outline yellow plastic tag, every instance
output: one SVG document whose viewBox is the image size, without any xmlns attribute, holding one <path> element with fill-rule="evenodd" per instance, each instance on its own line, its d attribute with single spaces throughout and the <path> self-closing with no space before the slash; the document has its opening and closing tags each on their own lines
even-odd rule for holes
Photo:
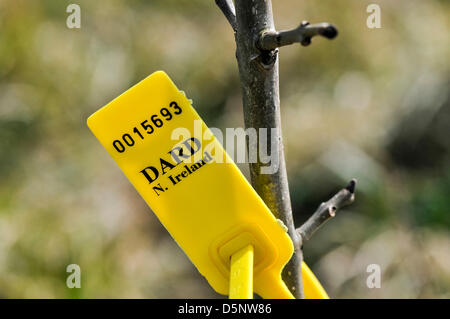
<svg viewBox="0 0 450 319">
<path fill-rule="evenodd" d="M 161 71 L 157 71 L 90 116 L 88 120 L 89 127 L 193 263 L 214 289 L 221 294 L 229 294 L 230 259 L 233 254 L 251 244 L 254 250 L 254 291 L 264 298 L 293 298 L 281 278 L 281 270 L 293 254 L 293 246 L 289 237 L 234 163 L 229 157 L 193 108 L 183 92 L 179 91 L 167 75 Z"/>
</svg>

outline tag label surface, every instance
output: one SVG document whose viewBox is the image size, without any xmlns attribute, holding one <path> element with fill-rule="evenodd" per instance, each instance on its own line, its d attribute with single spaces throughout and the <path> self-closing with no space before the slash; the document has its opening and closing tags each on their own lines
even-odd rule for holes
<svg viewBox="0 0 450 319">
<path fill-rule="evenodd" d="M 161 71 L 157 71 L 121 95 L 89 117 L 88 126 L 186 254 L 214 289 L 221 294 L 228 294 L 230 261 L 231 255 L 250 244 L 254 246 L 254 291 L 265 298 L 287 298 L 292 296 L 281 279 L 281 270 L 293 254 L 293 246 L 289 237 L 216 139 L 191 105 L 183 92 L 179 91 L 167 75 Z"/>
</svg>

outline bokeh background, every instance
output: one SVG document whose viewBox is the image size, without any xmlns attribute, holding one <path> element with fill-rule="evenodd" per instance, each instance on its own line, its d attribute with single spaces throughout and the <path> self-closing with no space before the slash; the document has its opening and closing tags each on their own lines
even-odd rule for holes
<svg viewBox="0 0 450 319">
<path fill-rule="evenodd" d="M 0 298 L 224 298 L 212 290 L 172 239 L 87 128 L 86 119 L 93 112 L 154 71 L 164 69 L 192 100 L 209 127 L 243 127 L 241 96 L 232 30 L 213 0 L 144 0 L 76 1 L 81 7 L 81 29 L 68 29 L 66 8 L 72 1 L 50 1 L 0 0 Z M 450 142 L 449 1 L 413 0 L 381 1 L 285 0 L 272 3 L 277 29 L 291 28 L 306 19 L 313 23 L 327 21 L 337 25 L 341 34 L 333 41 L 315 38 L 309 48 L 294 45 L 280 49 L 280 85 L 283 130 L 293 209 L 298 227 L 323 202 L 355 176 L 358 180 L 356 202 L 323 227 L 305 246 L 305 258 L 333 298 L 450 298 Z M 79 264 L 82 272 L 82 289 L 67 289 L 66 284 L 66 265 Z M 382 29 L 368 29 L 366 7 L 371 3 L 380 4 L 382 11 Z M 368 264 L 379 264 L 382 269 L 381 289 L 369 289 L 366 285 Z M 246 165 L 239 165 L 247 175 Z"/>
</svg>

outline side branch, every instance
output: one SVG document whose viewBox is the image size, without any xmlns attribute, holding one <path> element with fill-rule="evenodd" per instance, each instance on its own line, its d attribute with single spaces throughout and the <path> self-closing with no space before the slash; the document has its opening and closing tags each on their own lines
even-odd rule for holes
<svg viewBox="0 0 450 319">
<path fill-rule="evenodd" d="M 309 45 L 311 42 L 311 38 L 317 35 L 320 35 L 326 38 L 331 39 L 335 38 L 338 33 L 336 27 L 328 23 L 310 24 L 306 21 L 304 21 L 295 29 L 277 32 L 278 31 L 266 31 L 262 33 L 257 44 L 258 48 L 262 50 L 272 50 L 279 47 L 289 45 L 295 43 L 299 43 L 305 46 Z"/>
<path fill-rule="evenodd" d="M 225 16 L 235 32 L 236 32 L 237 28 L 236 17 L 234 4 L 233 4 L 232 0 L 215 0 L 216 4 L 221 10 Z"/>
<path fill-rule="evenodd" d="M 353 202 L 355 197 L 354 194 L 356 183 L 356 179 L 352 179 L 346 187 L 342 189 L 329 200 L 321 204 L 313 215 L 300 227 L 296 229 L 297 232 L 302 239 L 303 243 L 310 239 L 316 230 L 320 228 L 327 220 L 335 216 L 336 212 L 341 208 L 350 204 Z"/>
</svg>

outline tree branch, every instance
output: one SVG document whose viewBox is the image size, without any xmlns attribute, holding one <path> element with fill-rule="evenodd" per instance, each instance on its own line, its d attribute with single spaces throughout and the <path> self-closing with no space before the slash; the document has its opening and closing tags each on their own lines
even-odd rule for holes
<svg viewBox="0 0 450 319">
<path fill-rule="evenodd" d="M 321 204 L 313 215 L 300 227 L 296 230 L 299 235 L 302 239 L 303 243 L 310 239 L 315 232 L 329 219 L 335 216 L 336 212 L 341 208 L 350 204 L 353 202 L 355 197 L 354 194 L 356 183 L 356 179 L 352 179 L 346 187 L 342 189 L 329 200 Z"/>
<path fill-rule="evenodd" d="M 233 3 L 232 0 L 215 0 L 216 4 L 221 10 L 225 16 L 235 32 L 236 32 L 237 27 L 235 11 L 235 8 Z"/>
<path fill-rule="evenodd" d="M 263 134 L 259 129 L 264 128 L 267 132 L 264 140 L 278 142 L 265 144 L 259 136 L 256 145 L 248 144 L 249 152 L 254 152 L 259 154 L 258 150 L 265 149 L 276 159 L 276 163 L 270 163 L 279 168 L 272 172 L 266 170 L 267 163 L 262 162 L 259 156 L 256 163 L 250 163 L 250 174 L 252 185 L 276 218 L 280 219 L 286 226 L 294 247 L 294 252 L 291 258 L 282 271 L 282 278 L 295 298 L 304 298 L 301 267 L 303 259 L 302 244 L 302 239 L 299 232 L 295 229 L 290 198 L 281 129 L 279 90 L 278 57 L 277 47 L 297 42 L 307 45 L 311 42 L 311 38 L 318 34 L 331 39 L 338 35 L 335 27 L 326 23 L 314 25 L 304 22 L 296 29 L 289 31 L 276 32 L 273 19 L 271 0 L 234 0 L 235 9 L 232 0 L 215 0 L 233 28 L 235 33 L 236 49 L 236 56 L 238 64 L 242 92 L 245 127 L 256 129 L 258 135 Z M 339 199 L 334 207 L 341 207 L 342 203 Z M 354 181 L 352 187 L 346 191 L 354 190 Z"/>
<path fill-rule="evenodd" d="M 236 10 L 237 29 L 235 34 L 238 66 L 242 91 L 245 127 L 256 129 L 258 136 L 256 145 L 249 145 L 250 152 L 258 153 L 258 149 L 267 149 L 267 153 L 277 159 L 278 169 L 272 173 L 264 173 L 264 169 L 267 164 L 262 162 L 259 156 L 257 163 L 250 163 L 250 174 L 252 185 L 276 218 L 280 219 L 288 227 L 288 233 L 294 245 L 294 254 L 283 270 L 282 277 L 287 286 L 296 298 L 304 298 L 301 271 L 301 265 L 303 258 L 301 247 L 301 239 L 296 232 L 293 219 L 283 147 L 281 128 L 279 91 L 278 56 L 276 51 L 261 51 L 255 46 L 255 42 L 262 30 L 275 30 L 274 25 L 271 2 L 270 0 L 235 0 Z M 273 146 L 270 142 L 263 146 L 260 136 L 261 128 L 266 129 L 267 135 L 265 141 L 277 141 Z"/>
<path fill-rule="evenodd" d="M 326 38 L 331 39 L 335 38 L 338 33 L 336 27 L 328 23 L 310 24 L 306 21 L 304 21 L 295 29 L 277 32 L 278 31 L 266 31 L 262 33 L 256 45 L 262 50 L 272 50 L 279 47 L 296 43 L 300 43 L 304 46 L 311 44 L 311 38 L 317 35 L 320 35 Z"/>
</svg>

